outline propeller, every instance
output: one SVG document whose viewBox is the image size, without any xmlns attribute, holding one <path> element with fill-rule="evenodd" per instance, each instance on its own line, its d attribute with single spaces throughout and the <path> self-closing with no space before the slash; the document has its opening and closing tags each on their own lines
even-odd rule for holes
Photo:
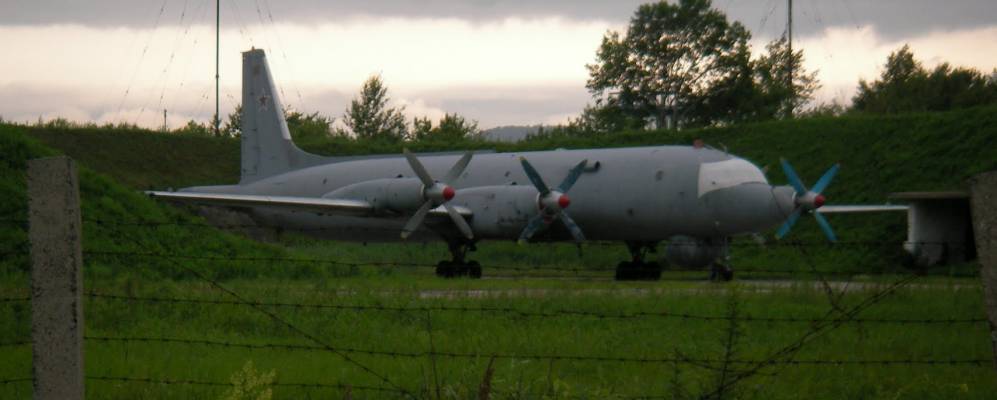
<svg viewBox="0 0 997 400">
<path fill-rule="evenodd" d="M 455 196 L 455 190 L 450 184 L 460 176 L 472 158 L 473 152 L 468 151 L 454 164 L 441 182 L 435 181 L 429 174 L 415 155 L 405 148 L 404 154 L 412 170 L 423 184 L 423 197 L 426 201 L 407 222 L 402 230 L 401 237 L 406 240 L 422 223 L 425 217 L 432 208 L 442 205 L 463 235 L 469 239 L 473 238 L 472 230 L 462 216 L 447 202 Z"/>
<path fill-rule="evenodd" d="M 523 243 L 527 241 L 536 233 L 557 219 L 561 220 L 577 243 L 583 242 L 585 238 L 581 230 L 565 210 L 570 204 L 570 199 L 566 194 L 578 179 L 587 164 L 587 160 L 583 160 L 571 169 L 567 175 L 556 189 L 550 189 L 530 163 L 524 157 L 520 157 L 520 161 L 527 176 L 539 193 L 538 200 L 539 213 L 531 219 L 520 235 L 519 242 Z"/>
<path fill-rule="evenodd" d="M 789 233 L 792 227 L 803 213 L 811 213 L 830 242 L 836 242 L 837 239 L 830 225 L 823 215 L 816 211 L 825 204 L 826 198 L 821 194 L 829 185 L 840 168 L 840 164 L 835 164 L 823 174 L 814 186 L 808 190 L 787 160 L 779 159 L 790 184 L 795 191 L 794 200 L 796 207 L 776 233 L 776 238 L 780 239 Z"/>
</svg>

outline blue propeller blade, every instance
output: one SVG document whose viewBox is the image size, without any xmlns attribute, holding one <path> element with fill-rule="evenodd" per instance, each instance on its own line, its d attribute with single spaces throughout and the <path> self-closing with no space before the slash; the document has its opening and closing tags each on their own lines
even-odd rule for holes
<svg viewBox="0 0 997 400">
<path fill-rule="evenodd" d="M 581 230 L 570 216 L 564 211 L 559 214 L 559 218 L 564 224 L 568 229 L 574 239 L 578 244 L 583 243 L 585 239 L 584 235 Z"/>
<path fill-rule="evenodd" d="M 520 160 L 526 174 L 532 183 L 541 195 L 541 196 L 545 195 L 551 191 L 542 179 L 539 174 L 532 166 L 524 157 L 520 157 Z"/>
<path fill-rule="evenodd" d="M 803 211 L 801 208 L 796 208 L 793 212 L 779 229 L 776 234 L 776 238 L 780 239 L 790 232 L 792 227 L 800 217 Z"/>
<path fill-rule="evenodd" d="M 583 171 L 587 163 L 587 160 L 583 160 L 569 171 L 569 174 L 565 178 L 559 185 L 558 190 L 562 193 L 566 193 L 572 187 L 579 177 Z"/>
<path fill-rule="evenodd" d="M 781 158 L 780 162 L 784 171 L 784 172 L 789 180 L 790 185 L 795 189 L 796 193 L 800 196 L 807 195 L 807 190 L 798 175 L 785 158 Z"/>
<path fill-rule="evenodd" d="M 823 215 L 815 211 L 813 215 L 830 242 L 834 243 L 837 241 L 836 236 L 833 231 L 830 225 Z"/>
<path fill-rule="evenodd" d="M 518 240 L 519 243 L 522 244 L 526 242 L 538 231 L 542 228 L 546 226 L 544 219 L 542 214 L 538 214 L 532 218 L 522 232 Z"/>
<path fill-rule="evenodd" d="M 824 174 L 811 189 L 814 192 L 818 194 L 822 193 L 825 188 L 830 184 L 840 167 L 840 164 L 835 164 L 828 170 Z"/>
</svg>

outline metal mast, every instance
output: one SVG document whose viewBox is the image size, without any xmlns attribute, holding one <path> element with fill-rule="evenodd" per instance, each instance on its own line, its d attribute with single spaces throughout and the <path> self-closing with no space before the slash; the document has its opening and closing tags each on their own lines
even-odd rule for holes
<svg viewBox="0 0 997 400">
<path fill-rule="evenodd" d="M 792 45 L 792 39 L 793 35 L 792 33 L 793 25 L 792 21 L 793 15 L 792 9 L 793 9 L 793 0 L 788 0 L 788 16 L 787 25 L 789 57 L 787 66 L 788 72 L 788 85 L 791 102 L 789 112 L 789 116 L 792 117 L 794 112 L 795 99 L 794 76 L 794 57 Z"/>
<path fill-rule="evenodd" d="M 220 123 L 219 100 L 220 77 L 219 70 L 220 48 L 219 50 L 220 42 L 220 0 L 216 0 L 216 76 L 215 74 L 216 82 L 216 102 L 215 117 L 213 122 L 214 124 L 215 135 L 220 136 Z"/>
</svg>

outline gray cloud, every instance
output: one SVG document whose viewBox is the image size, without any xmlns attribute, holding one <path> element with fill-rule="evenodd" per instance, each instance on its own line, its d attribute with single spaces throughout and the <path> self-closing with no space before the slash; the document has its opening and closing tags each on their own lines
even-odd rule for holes
<svg viewBox="0 0 997 400">
<path fill-rule="evenodd" d="M 492 88 L 472 87 L 453 87 L 403 93 L 393 91 L 389 93 L 393 100 L 410 102 L 406 112 L 411 117 L 420 116 L 420 108 L 411 104 L 417 102 L 424 108 L 459 114 L 478 122 L 481 128 L 510 125 L 538 124 L 579 112 L 591 98 L 583 87 L 564 86 L 533 86 Z M 137 99 L 123 103 L 120 95 L 110 96 L 99 94 L 88 88 L 51 88 L 25 84 L 0 85 L 0 117 L 12 121 L 31 122 L 40 118 L 47 120 L 57 117 L 80 121 L 137 123 L 144 126 L 156 127 L 162 124 L 162 110 L 156 107 L 156 102 Z M 319 90 L 299 95 L 285 87 L 280 99 L 286 105 L 309 112 L 315 112 L 340 119 L 356 93 L 346 93 L 335 89 Z M 180 102 L 170 102 L 169 118 L 171 126 L 176 127 L 191 119 L 207 122 L 213 111 L 213 102 Z M 223 115 L 230 113 L 234 104 L 224 98 L 221 105 Z"/>
<path fill-rule="evenodd" d="M 588 20 L 595 19 L 625 23 L 642 0 L 432 0 L 422 1 L 400 0 L 344 0 L 336 1 L 314 0 L 284 1 L 257 0 L 251 1 L 225 0 L 222 4 L 223 24 L 259 24 L 260 19 L 268 21 L 271 14 L 276 22 L 299 23 L 314 23 L 339 20 L 361 15 L 424 18 L 455 18 L 483 21 L 512 17 L 532 18 L 555 17 Z M 795 33 L 807 36 L 829 27 L 851 27 L 871 25 L 888 38 L 899 38 L 932 31 L 970 28 L 993 24 L 997 19 L 997 9 L 992 0 L 962 0 L 955 2 L 932 0 L 842 0 L 830 2 L 819 0 L 797 0 L 794 7 Z M 106 0 L 81 1 L 71 0 L 37 1 L 15 0 L 13 4 L 5 4 L 0 15 L 0 24 L 7 25 L 76 23 L 85 25 L 147 27 L 152 25 L 163 7 L 161 24 L 179 24 L 181 11 L 186 3 L 188 21 L 194 15 L 212 15 L 213 2 L 209 0 L 174 0 L 162 1 Z M 715 6 L 726 11 L 731 18 L 741 21 L 757 36 L 778 36 L 786 25 L 786 0 L 715 0 Z"/>
</svg>

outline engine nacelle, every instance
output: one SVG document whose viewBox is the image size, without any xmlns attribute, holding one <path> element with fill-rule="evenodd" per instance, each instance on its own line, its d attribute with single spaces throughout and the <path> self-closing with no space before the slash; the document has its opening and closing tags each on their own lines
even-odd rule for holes
<svg viewBox="0 0 997 400">
<path fill-rule="evenodd" d="M 346 199 L 367 201 L 378 211 L 387 210 L 401 212 L 407 212 L 417 210 L 426 200 L 424 193 L 424 186 L 418 178 L 390 178 L 388 179 L 379 179 L 361 182 L 346 186 L 321 196 L 325 198 Z"/>
<path fill-rule="evenodd" d="M 724 248 L 722 241 L 705 240 L 684 236 L 675 236 L 670 239 L 666 249 L 666 256 L 669 263 L 675 264 L 685 268 L 695 269 L 702 268 L 709 266 L 723 254 Z"/>
<path fill-rule="evenodd" d="M 514 237 L 519 234 L 531 218 L 538 213 L 538 191 L 531 186 L 506 185 L 502 186 L 492 186 L 476 187 L 460 190 L 459 195 L 455 197 L 452 203 L 466 207 L 472 211 L 474 215 L 471 224 L 476 234 L 480 237 L 503 238 Z"/>
</svg>

